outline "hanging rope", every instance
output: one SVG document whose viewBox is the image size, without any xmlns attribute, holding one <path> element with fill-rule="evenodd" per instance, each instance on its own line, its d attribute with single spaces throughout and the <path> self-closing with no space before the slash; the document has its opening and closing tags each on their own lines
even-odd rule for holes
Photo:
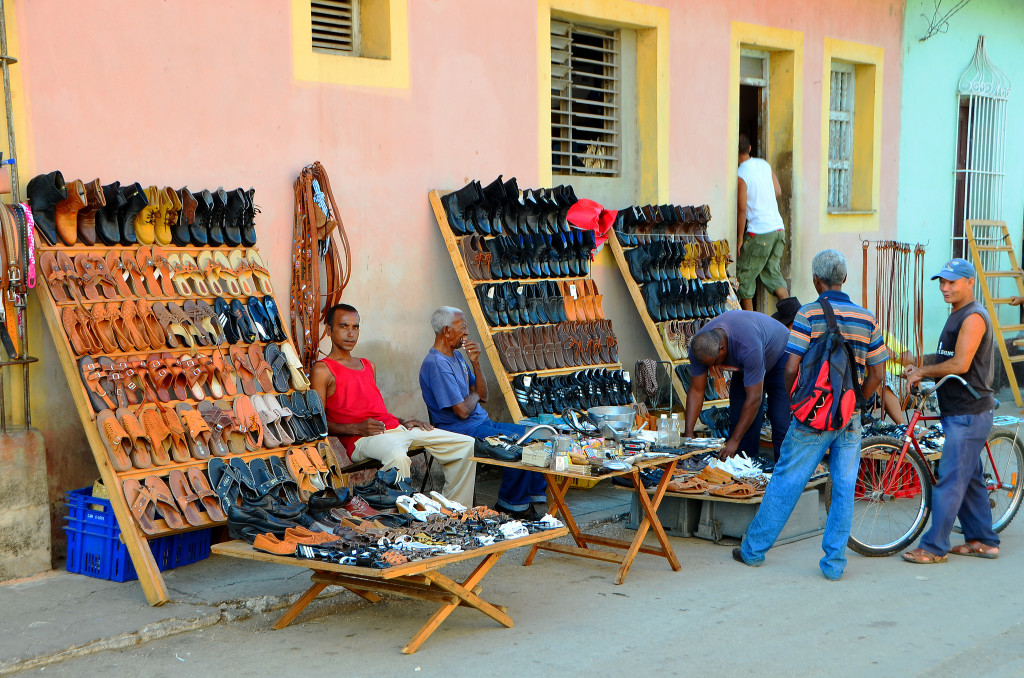
<svg viewBox="0 0 1024 678">
<path fill-rule="evenodd" d="M 320 329 L 326 310 L 340 302 L 342 294 L 350 279 L 351 269 L 351 250 L 326 171 L 318 161 L 304 168 L 295 182 L 295 211 L 290 312 L 291 331 L 301 360 L 308 373 L 320 356 L 319 344 L 329 333 L 328 328 Z"/>
</svg>

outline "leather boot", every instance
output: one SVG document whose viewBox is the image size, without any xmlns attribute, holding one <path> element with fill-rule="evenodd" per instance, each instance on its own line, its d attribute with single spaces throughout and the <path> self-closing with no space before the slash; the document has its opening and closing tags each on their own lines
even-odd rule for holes
<svg viewBox="0 0 1024 678">
<path fill-rule="evenodd" d="M 224 239 L 226 244 L 235 247 L 240 246 L 242 242 L 242 226 L 246 210 L 246 194 L 241 188 L 237 188 L 227 193 L 224 224 Z"/>
<path fill-rule="evenodd" d="M 255 189 L 251 187 L 248 191 L 244 192 L 246 203 L 241 228 L 241 240 L 243 245 L 247 247 L 254 247 L 256 244 L 256 235 L 254 217 L 255 213 L 259 211 L 253 201 Z"/>
<path fill-rule="evenodd" d="M 206 246 L 209 242 L 209 223 L 212 215 L 213 203 L 213 197 L 209 190 L 205 189 L 200 192 L 192 193 L 193 197 L 197 202 L 195 210 L 194 218 L 190 225 L 190 235 L 191 243 L 196 246 Z"/>
<path fill-rule="evenodd" d="M 120 244 L 120 230 L 118 224 L 118 212 L 125 204 L 125 198 L 119 182 L 116 181 L 103 187 L 104 204 L 95 214 L 95 228 L 97 240 L 103 244 L 108 246 Z"/>
<path fill-rule="evenodd" d="M 228 200 L 228 196 L 223 187 L 219 187 L 215 192 L 212 192 L 212 208 L 208 225 L 208 236 L 209 244 L 215 246 L 222 246 L 226 243 L 225 230 L 224 226 L 225 222 L 225 212 Z"/>
<path fill-rule="evenodd" d="M 84 184 L 79 180 L 75 180 L 66 184 L 67 192 L 67 197 L 56 205 L 56 220 L 57 234 L 65 245 L 75 245 L 77 241 L 77 215 L 80 209 L 86 206 L 87 201 Z"/>
<path fill-rule="evenodd" d="M 85 185 L 86 205 L 77 212 L 77 230 L 78 240 L 87 245 L 94 245 L 97 239 L 96 230 L 96 215 L 99 209 L 105 205 L 105 199 L 99 178 Z"/>
<path fill-rule="evenodd" d="M 476 182 L 471 182 L 463 188 L 441 197 L 440 201 L 447 215 L 449 224 L 454 232 L 458 235 L 466 235 L 474 232 L 471 219 L 467 224 L 466 215 L 469 207 L 482 198 Z"/>
<path fill-rule="evenodd" d="M 145 190 L 146 198 L 146 205 L 135 216 L 135 237 L 144 245 L 156 245 L 156 219 L 160 209 L 160 189 L 155 186 L 150 186 Z"/>
<path fill-rule="evenodd" d="M 138 240 L 135 230 L 135 219 L 139 212 L 149 204 L 149 200 L 140 183 L 136 182 L 121 188 L 126 202 L 119 214 L 120 241 L 122 245 L 129 246 L 137 244 Z"/>
<path fill-rule="evenodd" d="M 57 203 L 67 198 L 67 190 L 64 179 L 60 170 L 35 176 L 27 185 L 27 194 L 29 203 L 32 210 L 36 228 L 48 245 L 57 245 L 57 233 L 55 211 Z"/>
<path fill-rule="evenodd" d="M 171 227 L 171 233 L 174 244 L 178 246 L 187 246 L 191 244 L 190 228 L 193 222 L 198 204 L 196 199 L 186 186 L 176 192 L 181 203 L 181 209 L 176 220 Z"/>
</svg>

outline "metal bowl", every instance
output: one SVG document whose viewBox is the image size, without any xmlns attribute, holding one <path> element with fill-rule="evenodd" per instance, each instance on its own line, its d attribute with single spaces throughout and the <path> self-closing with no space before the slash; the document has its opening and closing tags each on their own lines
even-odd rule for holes
<svg viewBox="0 0 1024 678">
<path fill-rule="evenodd" d="M 587 412 L 587 416 L 594 425 L 599 427 L 606 426 L 610 428 L 617 434 L 627 434 L 631 431 L 635 418 L 635 413 L 632 407 L 618 406 L 600 406 L 591 408 Z"/>
</svg>

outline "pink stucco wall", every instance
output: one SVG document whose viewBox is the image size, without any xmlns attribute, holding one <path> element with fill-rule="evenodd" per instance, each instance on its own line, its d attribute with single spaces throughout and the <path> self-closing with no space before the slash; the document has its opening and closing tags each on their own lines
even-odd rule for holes
<svg viewBox="0 0 1024 678">
<path fill-rule="evenodd" d="M 16 1 L 16 15 L 29 135 L 28 147 L 20 149 L 23 183 L 36 173 L 61 168 L 66 178 L 208 188 L 256 187 L 258 240 L 280 295 L 288 288 L 292 226 L 292 182 L 303 165 L 320 159 L 330 174 L 353 250 L 353 277 L 345 298 L 363 311 L 362 352 L 382 364 L 379 379 L 392 408 L 399 413 L 422 413 L 415 372 L 430 341 L 429 312 L 440 304 L 465 305 L 426 199 L 427 189 L 459 187 L 469 179 L 517 176 L 522 187 L 537 183 L 537 5 L 530 0 L 408 0 L 410 85 L 407 91 L 299 83 L 293 79 L 289 0 L 225 0 L 197 3 L 180 0 L 102 0 L 84 5 L 76 0 Z M 827 244 L 858 255 L 857 237 L 813 236 L 818 211 L 822 43 L 827 36 L 885 47 L 881 224 L 895 228 L 902 3 L 883 0 L 664 2 L 652 3 L 670 8 L 670 199 L 678 203 L 710 203 L 720 235 L 735 233 L 727 198 L 736 172 L 727 152 L 730 36 L 731 20 L 804 31 L 802 182 L 796 188 L 810 253 Z M 35 322 L 33 344 L 45 360 L 37 374 L 35 417 L 51 448 L 51 495 L 88 483 L 96 475 L 76 419 L 65 416 L 72 406 L 45 326 Z M 605 310 L 621 326 L 639 323 L 636 312 L 624 303 Z M 627 363 L 652 351 L 642 338 L 623 359 Z M 807 281 L 795 288 L 805 295 Z"/>
</svg>

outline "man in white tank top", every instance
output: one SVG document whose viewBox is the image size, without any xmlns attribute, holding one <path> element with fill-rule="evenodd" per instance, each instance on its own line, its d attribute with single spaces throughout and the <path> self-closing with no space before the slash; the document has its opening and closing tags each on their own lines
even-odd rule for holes
<svg viewBox="0 0 1024 678">
<path fill-rule="evenodd" d="M 751 145 L 748 136 L 739 134 L 739 147 L 737 234 L 737 276 L 739 284 L 738 296 L 743 310 L 753 310 L 752 300 L 758 278 L 780 300 L 790 296 L 780 269 L 781 258 L 785 247 L 784 224 L 778 208 L 777 198 L 781 195 L 781 188 L 771 166 L 764 160 L 750 156 Z"/>
</svg>

